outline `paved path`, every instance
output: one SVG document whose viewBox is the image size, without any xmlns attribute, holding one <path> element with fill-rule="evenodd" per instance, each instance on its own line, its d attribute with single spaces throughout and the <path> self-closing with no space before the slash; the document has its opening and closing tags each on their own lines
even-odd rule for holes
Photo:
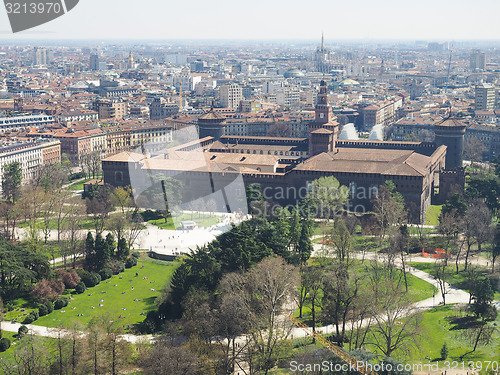
<svg viewBox="0 0 500 375">
<path fill-rule="evenodd" d="M 443 303 L 440 291 L 435 296 L 418 302 L 414 304 L 402 314 L 399 318 L 419 312 L 431 309 Z M 469 293 L 445 283 L 446 296 L 445 297 L 447 304 L 464 303 L 469 303 Z M 434 277 L 420 270 L 410 267 L 407 268 L 409 273 L 437 287 Z M 291 338 L 301 338 L 310 336 L 303 328 L 294 328 L 291 333 Z M 317 331 L 325 334 L 336 333 L 334 324 L 316 328 Z M 376 259 L 381 260 L 376 253 L 366 253 L 364 258 L 367 260 Z M 368 320 L 368 319 L 362 322 L 361 327 L 365 327 L 376 322 L 374 319 Z M 346 330 L 349 331 L 352 329 L 354 322 L 350 322 L 346 324 Z M 321 249 L 321 245 L 315 245 L 315 253 Z M 427 258 L 420 257 L 419 259 L 412 259 L 415 261 L 420 261 Z M 356 258 L 361 259 L 363 255 L 361 254 L 356 254 Z M 399 259 L 395 262 L 401 264 Z M 382 320 L 386 319 L 384 316 Z M 434 262 L 436 260 L 430 260 Z"/>
<path fill-rule="evenodd" d="M 442 302 L 442 297 L 440 291 L 436 296 L 420 301 L 412 305 L 401 318 L 409 314 L 427 310 L 437 306 Z M 446 288 L 447 292 L 446 297 L 446 304 L 463 303 L 468 303 L 469 299 L 469 293 L 453 287 L 446 283 Z M 34 334 L 39 336 L 57 338 L 59 329 L 32 325 L 26 325 Z M 147 335 L 124 335 L 123 338 L 127 341 L 132 343 L 145 342 L 152 342 L 155 336 Z M 408 272 L 417 277 L 435 286 L 435 279 L 430 275 L 422 271 L 409 267 Z M 21 324 L 17 323 L 2 322 L 0 327 L 4 330 L 10 332 L 17 332 Z M 291 332 L 291 338 L 297 338 L 307 337 L 308 333 L 301 328 L 293 328 Z M 335 332 L 334 324 L 322 327 L 317 327 L 317 331 L 326 334 Z M 419 257 L 412 257 L 410 261 L 427 262 L 434 262 L 434 259 Z M 380 255 L 375 253 L 365 253 L 364 259 L 380 259 Z M 191 231 L 183 235 L 202 239 L 197 231 Z M 172 236 L 173 231 L 156 229 L 161 232 L 166 236 Z M 314 256 L 322 249 L 322 245 L 314 245 Z M 363 326 L 374 323 L 374 320 L 362 322 Z M 347 323 L 347 330 L 352 330 L 353 322 Z M 356 257 L 361 259 L 363 255 L 358 253 Z M 395 263 L 400 264 L 398 258 Z M 499 307 L 500 309 L 500 303 L 497 303 Z"/>
</svg>

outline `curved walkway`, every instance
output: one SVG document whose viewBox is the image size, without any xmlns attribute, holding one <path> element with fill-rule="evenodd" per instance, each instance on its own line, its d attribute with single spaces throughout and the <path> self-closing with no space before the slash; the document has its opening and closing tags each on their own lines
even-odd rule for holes
<svg viewBox="0 0 500 375">
<path fill-rule="evenodd" d="M 439 305 L 442 301 L 441 292 L 433 297 L 420 301 L 412 305 L 407 311 L 406 315 L 430 309 Z M 469 293 L 446 284 L 446 303 L 452 304 L 455 303 L 468 303 L 469 299 Z M 57 338 L 61 330 L 58 328 L 52 328 L 34 325 L 26 325 L 35 335 L 44 337 Z M 122 337 L 127 341 L 131 343 L 148 342 L 154 341 L 154 336 L 150 335 L 123 335 Z M 422 271 L 409 267 L 408 272 L 417 277 L 431 284 L 435 285 L 435 279 L 430 275 Z M 10 332 L 17 332 L 19 328 L 22 324 L 16 323 L 2 322 L 0 327 L 4 330 Z M 308 336 L 307 332 L 301 328 L 293 328 L 291 334 L 291 338 L 300 338 Z M 316 330 L 325 334 L 331 333 L 335 331 L 335 325 L 327 325 L 329 326 L 317 327 Z M 363 259 L 376 259 L 378 254 L 372 253 L 366 253 Z M 374 319 L 370 321 L 363 322 L 362 325 L 374 324 Z M 347 330 L 352 330 L 353 322 L 347 324 Z M 321 249 L 321 245 L 315 245 L 315 251 Z M 357 258 L 362 258 L 363 254 L 357 254 Z M 66 335 L 68 332 L 63 330 Z"/>
</svg>

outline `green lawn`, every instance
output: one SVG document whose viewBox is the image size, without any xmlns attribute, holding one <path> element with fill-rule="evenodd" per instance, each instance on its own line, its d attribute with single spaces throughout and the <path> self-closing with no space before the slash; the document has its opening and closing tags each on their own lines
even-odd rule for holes
<svg viewBox="0 0 500 375">
<path fill-rule="evenodd" d="M 84 326 L 95 316 L 107 314 L 111 319 L 121 319 L 126 327 L 144 321 L 145 314 L 154 309 L 154 301 L 173 273 L 174 267 L 172 263 L 162 262 L 154 262 L 148 259 L 140 259 L 138 265 L 122 273 L 102 282 L 95 287 L 89 289 L 81 295 L 73 295 L 69 305 L 61 310 L 56 310 L 52 313 L 37 320 L 32 324 L 49 327 L 70 326 L 73 322 L 78 321 Z"/>
<path fill-rule="evenodd" d="M 441 214 L 442 206 L 443 205 L 431 205 L 429 209 L 426 214 L 426 216 L 425 225 L 429 225 L 438 226 L 439 224 L 439 218 Z"/>
<path fill-rule="evenodd" d="M 453 261 L 448 264 L 447 269 L 445 280 L 447 282 L 453 286 L 464 290 L 469 291 L 469 288 L 467 280 L 467 274 L 463 270 L 464 265 L 459 265 L 459 272 L 457 275 L 456 270 L 455 264 Z M 408 265 L 421 270 L 430 274 L 434 276 L 436 272 L 434 263 L 428 263 L 412 262 Z M 499 285 L 498 282 L 499 282 L 498 275 L 492 275 L 489 273 L 490 269 L 483 267 L 479 267 L 480 273 L 482 277 L 488 277 L 493 278 L 493 285 Z M 495 299 L 500 299 L 500 290 L 496 290 Z"/>
<path fill-rule="evenodd" d="M 212 215 L 193 213 L 184 213 L 175 217 L 175 221 L 170 216 L 165 222 L 165 219 L 149 220 L 148 223 L 155 225 L 164 229 L 172 230 L 176 230 L 176 225 L 179 226 L 181 221 L 195 221 L 199 227 L 209 227 L 217 224 L 221 220 L 221 216 L 216 215 Z"/>
<path fill-rule="evenodd" d="M 472 350 L 470 340 L 471 332 L 464 328 L 463 322 L 468 319 L 466 313 L 462 311 L 455 305 L 446 305 L 422 312 L 419 324 L 419 333 L 408 342 L 411 344 L 408 350 L 398 349 L 391 356 L 404 363 L 434 363 L 438 361 L 441 367 L 445 366 L 444 361 L 441 357 L 440 352 L 442 346 L 446 341 L 449 351 L 447 361 L 462 361 L 459 357 Z M 484 366 L 488 365 L 486 361 L 496 361 L 500 356 L 500 331 L 497 329 L 488 345 L 479 345 L 475 352 L 466 355 L 463 359 L 466 363 L 470 361 L 479 362 Z M 363 349 L 372 352 L 382 354 L 375 346 L 367 343 L 373 342 L 374 333 L 369 333 Z M 294 340 L 295 348 L 293 353 L 297 354 L 313 347 L 309 338 L 308 345 L 297 345 L 305 339 Z M 287 374 L 286 370 L 282 368 L 271 373 L 276 374 Z M 494 324 L 498 327 L 500 323 L 500 314 Z M 426 355 L 432 360 L 426 360 Z M 317 343 L 315 347 L 320 348 Z"/>
<path fill-rule="evenodd" d="M 471 332 L 465 329 L 462 323 L 466 316 L 465 312 L 461 312 L 456 305 L 446 305 L 437 307 L 433 309 L 423 312 L 419 324 L 420 330 L 419 337 L 415 337 L 415 346 L 405 353 L 401 350 L 395 352 L 393 356 L 402 361 L 417 363 L 427 363 L 439 361 L 441 366 L 444 366 L 440 353 L 441 348 L 446 341 L 449 351 L 448 361 L 460 361 L 460 356 L 473 349 L 468 339 L 471 337 Z M 494 335 L 490 344 L 486 346 L 478 346 L 475 352 L 464 357 L 463 361 L 491 361 L 500 356 L 500 335 L 498 330 Z M 495 323 L 497 327 L 500 322 L 500 315 Z M 374 350 L 373 346 L 368 346 L 367 349 Z M 430 357 L 431 361 L 425 359 L 426 355 Z"/>
<path fill-rule="evenodd" d="M 84 188 L 84 183 L 86 183 L 94 179 L 92 178 L 88 179 L 82 180 L 81 181 L 74 183 L 68 186 L 67 189 L 68 189 L 72 191 L 82 191 Z M 99 179 L 100 177 L 101 176 L 96 177 Z"/>
<path fill-rule="evenodd" d="M 411 302 L 416 302 L 430 298 L 437 294 L 438 290 L 435 286 L 411 274 L 407 274 L 408 288 L 408 295 Z M 307 324 L 312 324 L 311 318 L 312 320 L 310 305 L 306 304 L 303 308 L 302 314 L 303 316 L 302 320 Z M 362 274 L 366 272 L 365 265 L 359 261 L 355 261 L 356 272 Z M 321 314 L 321 309 L 316 307 L 316 318 L 320 326 Z M 299 315 L 299 311 L 297 308 L 294 314 L 297 318 Z M 320 291 L 320 300 L 323 294 Z"/>
</svg>

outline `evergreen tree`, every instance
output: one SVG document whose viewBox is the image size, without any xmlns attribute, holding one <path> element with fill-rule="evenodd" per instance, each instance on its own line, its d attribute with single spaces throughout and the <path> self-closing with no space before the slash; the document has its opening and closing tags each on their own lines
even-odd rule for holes
<svg viewBox="0 0 500 375">
<path fill-rule="evenodd" d="M 92 269 L 96 269 L 101 265 L 105 263 L 103 262 L 107 259 L 106 257 L 107 249 L 107 245 L 100 232 L 96 235 L 95 242 L 95 261 L 93 265 Z"/>
<path fill-rule="evenodd" d="M 298 207 L 293 207 L 289 221 L 289 248 L 294 254 L 299 252 L 298 246 L 299 248 L 299 242 L 301 235 L 301 226 L 302 226 L 300 218 L 300 213 Z"/>
<path fill-rule="evenodd" d="M 114 256 L 114 252 L 116 248 L 116 243 L 115 243 L 113 235 L 110 233 L 108 233 L 105 240 L 105 246 L 103 255 L 104 259 L 102 260 L 107 260 L 111 259 L 112 256 Z"/>
<path fill-rule="evenodd" d="M 310 257 L 313 251 L 313 245 L 311 239 L 311 235 L 310 230 L 311 224 L 309 220 L 304 220 L 301 227 L 301 233 L 298 246 L 299 254 L 299 260 L 301 264 L 305 264 Z"/>
<path fill-rule="evenodd" d="M 121 238 L 118 242 L 116 255 L 118 259 L 122 259 L 121 260 L 125 259 L 129 256 L 130 252 L 127 242 L 125 238 Z"/>
<path fill-rule="evenodd" d="M 85 260 L 87 268 L 92 269 L 93 269 L 96 262 L 96 259 L 95 244 L 93 236 L 91 232 L 88 232 L 85 245 Z"/>
<path fill-rule="evenodd" d="M 22 179 L 22 175 L 21 164 L 18 162 L 14 162 L 9 164 L 8 164 L 3 167 L 2 183 L 2 187 L 4 198 L 9 202 L 14 203 L 19 198 Z"/>
</svg>

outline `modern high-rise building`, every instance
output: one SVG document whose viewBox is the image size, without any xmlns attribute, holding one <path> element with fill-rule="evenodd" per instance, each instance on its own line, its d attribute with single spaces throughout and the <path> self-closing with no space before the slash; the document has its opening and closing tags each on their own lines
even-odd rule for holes
<svg viewBox="0 0 500 375">
<path fill-rule="evenodd" d="M 473 51 L 470 56 L 470 69 L 473 71 L 480 70 L 485 71 L 486 69 L 486 54 L 483 52 L 478 51 L 480 50 L 473 50 Z"/>
<path fill-rule="evenodd" d="M 489 84 L 480 84 L 475 87 L 475 109 L 476 111 L 480 110 L 487 111 L 493 110 L 495 107 L 496 91 L 494 86 Z"/>
<path fill-rule="evenodd" d="M 33 51 L 33 65 L 37 66 L 38 65 L 42 66 L 50 64 L 50 54 L 48 50 L 44 47 L 35 47 Z"/>
<path fill-rule="evenodd" d="M 99 70 L 99 58 L 98 54 L 94 54 L 96 53 L 90 55 L 90 70 L 95 71 Z"/>
<path fill-rule="evenodd" d="M 219 90 L 220 102 L 223 108 L 228 108 L 239 109 L 241 101 L 243 98 L 243 92 L 242 87 L 236 84 L 232 84 L 230 85 L 225 85 L 221 86 Z"/>
</svg>

